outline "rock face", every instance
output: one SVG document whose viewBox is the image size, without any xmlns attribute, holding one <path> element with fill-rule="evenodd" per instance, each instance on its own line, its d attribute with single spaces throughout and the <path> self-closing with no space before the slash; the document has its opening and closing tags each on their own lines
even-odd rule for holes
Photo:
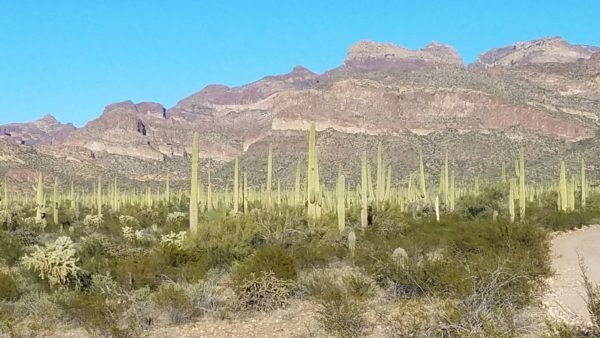
<svg viewBox="0 0 600 338">
<path fill-rule="evenodd" d="M 28 123 L 17 123 L 2 125 L 0 125 L 0 139 L 4 139 L 11 142 L 15 142 L 21 144 L 60 144 L 76 129 L 71 123 L 63 124 L 56 120 L 53 116 L 49 114 L 38 120 Z"/>
<path fill-rule="evenodd" d="M 49 157 L 49 162 L 69 160 L 73 168 L 94 176 L 91 166 L 121 170 L 135 162 L 137 167 L 131 170 L 133 177 L 155 177 L 155 170 L 144 172 L 142 163 L 170 172 L 175 164 L 181 165 L 179 173 L 186 177 L 189 166 L 184 156 L 190 153 L 193 131 L 201 134 L 200 157 L 222 161 L 243 158 L 251 165 L 262 166 L 266 144 L 271 142 L 278 153 L 286 155 L 280 158 L 282 169 L 295 167 L 297 156 L 305 151 L 305 130 L 314 121 L 325 139 L 323 149 L 323 168 L 351 157 L 369 139 L 385 139 L 400 157 L 407 146 L 433 144 L 442 147 L 470 147 L 469 151 L 455 154 L 464 161 L 483 160 L 498 167 L 505 156 L 510 164 L 514 154 L 507 150 L 516 142 L 534 149 L 570 156 L 569 147 L 584 149 L 594 143 L 600 119 L 600 50 L 596 47 L 572 45 L 559 38 L 550 38 L 512 45 L 484 53 L 477 62 L 466 68 L 457 52 L 446 44 L 432 43 L 419 50 L 411 50 L 390 44 L 363 41 L 351 46 L 342 66 L 318 75 L 299 65 L 287 74 L 266 77 L 243 86 L 210 85 L 167 109 L 160 104 L 149 102 L 135 103 L 128 101 L 108 105 L 100 117 L 77 130 L 71 125 L 63 125 L 50 117 L 27 124 L 16 124 L 0 127 L 4 140 L 13 147 L 3 155 L 4 161 L 28 161 L 9 154 L 18 149 L 24 154 L 28 144 L 32 144 L 34 150 Z M 494 158 L 487 157 L 492 146 L 498 155 Z"/>
<path fill-rule="evenodd" d="M 493 49 L 484 53 L 479 57 L 478 61 L 470 66 L 475 69 L 494 67 L 515 67 L 529 64 L 552 63 L 568 63 L 575 62 L 582 59 L 588 59 L 596 52 L 600 51 L 600 48 L 580 45 L 573 45 L 558 37 L 551 37 L 523 43 L 518 43 L 505 47 Z"/>
<path fill-rule="evenodd" d="M 403 70 L 411 70 L 422 67 L 426 65 L 439 64 L 447 64 L 459 67 L 463 67 L 463 62 L 460 56 L 453 48 L 446 45 L 434 42 L 419 50 L 414 51 L 407 49 L 388 43 L 377 43 L 369 41 L 362 41 L 350 47 L 344 65 L 352 69 L 362 71 L 380 71 Z"/>
</svg>

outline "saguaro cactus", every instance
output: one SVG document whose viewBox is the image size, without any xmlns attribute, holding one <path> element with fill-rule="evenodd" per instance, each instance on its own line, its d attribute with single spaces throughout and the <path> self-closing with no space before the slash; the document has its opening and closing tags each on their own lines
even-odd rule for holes
<svg viewBox="0 0 600 338">
<path fill-rule="evenodd" d="M 321 193 L 320 188 L 318 168 L 318 159 L 316 145 L 316 128 L 314 123 L 311 123 L 309 134 L 308 168 L 307 176 L 308 194 L 308 204 L 307 209 L 308 218 L 313 221 L 317 219 L 320 215 Z"/>
<path fill-rule="evenodd" d="M 167 175 L 166 179 L 165 188 L 165 199 L 168 204 L 170 201 L 170 194 L 171 196 L 170 187 L 170 175 Z"/>
<path fill-rule="evenodd" d="M 524 149 L 522 148 L 520 149 L 519 166 L 519 203 L 520 211 L 519 215 L 522 220 L 525 216 L 526 206 L 526 201 L 525 178 L 525 160 Z"/>
<path fill-rule="evenodd" d="M 268 151 L 267 172 L 267 185 L 266 189 L 267 197 L 267 205 L 270 209 L 271 208 L 273 203 L 272 200 L 272 145 L 270 142 Z"/>
<path fill-rule="evenodd" d="M 425 175 L 423 159 L 422 151 L 420 149 L 419 152 L 419 185 L 421 198 L 426 199 L 427 199 L 427 194 L 425 180 Z"/>
<path fill-rule="evenodd" d="M 382 145 L 380 141 L 377 150 L 377 163 L 376 192 L 376 196 L 377 204 L 381 204 L 384 200 L 385 188 L 385 169 L 383 165 L 382 152 Z"/>
<path fill-rule="evenodd" d="M 348 246 L 350 253 L 351 258 L 354 258 L 355 256 L 356 244 L 356 235 L 354 231 L 353 230 L 349 233 L 348 238 Z"/>
<path fill-rule="evenodd" d="M 96 197 L 97 210 L 98 216 L 102 217 L 102 176 L 99 176 L 98 179 L 98 185 L 96 191 L 97 194 Z"/>
<path fill-rule="evenodd" d="M 514 179 L 511 179 L 509 190 L 508 203 L 509 214 L 510 222 L 513 223 L 515 219 L 515 213 L 514 192 L 514 187 L 516 183 Z"/>
<path fill-rule="evenodd" d="M 449 202 L 449 211 L 452 212 L 455 210 L 455 196 L 456 192 L 455 179 L 454 172 L 451 173 L 450 183 Z"/>
<path fill-rule="evenodd" d="M 561 161 L 560 167 L 559 188 L 559 196 L 558 194 L 559 202 L 559 210 L 565 212 L 563 211 L 567 211 L 568 206 L 567 189 L 567 183 L 565 166 L 564 161 Z"/>
<path fill-rule="evenodd" d="M 234 161 L 234 175 L 233 190 L 234 188 L 233 197 L 234 201 L 233 202 L 234 206 L 233 209 L 233 213 L 238 213 L 239 211 L 239 167 L 238 160 L 237 157 Z"/>
<path fill-rule="evenodd" d="M 196 131 L 193 136 L 192 155 L 192 165 L 191 184 L 189 212 L 190 220 L 190 232 L 194 235 L 196 235 L 198 230 L 198 173 L 199 151 L 199 135 Z"/>
<path fill-rule="evenodd" d="M 301 190 L 300 183 L 300 171 L 301 173 L 300 163 L 298 162 L 297 164 L 295 177 L 294 192 L 294 206 L 298 206 L 302 204 Z"/>
<path fill-rule="evenodd" d="M 583 158 L 581 161 L 581 190 L 581 206 L 584 211 L 586 209 L 587 197 L 587 192 L 586 171 L 585 162 Z"/>
<path fill-rule="evenodd" d="M 436 196 L 435 201 L 435 207 L 436 221 L 439 222 L 440 220 L 440 213 L 439 200 L 439 196 Z"/>
<path fill-rule="evenodd" d="M 45 203 L 44 188 L 43 177 L 42 173 L 39 173 L 37 182 L 37 186 L 38 187 L 34 188 L 36 192 L 36 219 L 35 217 L 36 222 L 41 222 L 43 217 L 43 215 L 45 212 Z"/>
<path fill-rule="evenodd" d="M 248 207 L 248 196 L 249 190 L 248 185 L 247 174 L 245 170 L 244 169 L 243 178 L 243 193 L 242 191 L 243 197 L 242 195 L 243 201 L 243 211 L 244 213 L 248 213 L 249 212 Z"/>
<path fill-rule="evenodd" d="M 55 178 L 55 180 L 53 190 L 53 201 L 52 199 L 53 205 L 53 221 L 55 225 L 57 225 L 59 221 L 59 212 L 58 207 L 59 209 L 58 184 L 58 179 Z"/>
<path fill-rule="evenodd" d="M 342 173 L 338 178 L 336 190 L 337 207 L 338 225 L 340 232 L 343 232 L 345 228 L 345 177 Z"/>
<path fill-rule="evenodd" d="M 4 178 L 3 190 L 3 194 L 2 203 L 4 207 L 8 206 L 8 184 L 6 176 Z"/>
<path fill-rule="evenodd" d="M 361 226 L 363 229 L 367 227 L 368 223 L 368 201 L 367 197 L 368 191 L 367 184 L 367 160 L 366 149 L 362 155 L 361 178 L 361 189 L 360 193 L 361 197 Z"/>
</svg>

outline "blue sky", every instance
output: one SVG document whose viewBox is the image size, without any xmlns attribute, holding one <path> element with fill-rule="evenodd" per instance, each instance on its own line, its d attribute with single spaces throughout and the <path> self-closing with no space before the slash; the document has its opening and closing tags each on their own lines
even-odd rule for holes
<svg viewBox="0 0 600 338">
<path fill-rule="evenodd" d="M 349 45 L 361 39 L 395 43 L 410 48 L 419 48 L 434 40 L 454 46 L 468 63 L 474 61 L 480 53 L 491 48 L 541 37 L 559 35 L 574 43 L 600 45 L 600 0 L 493 1 L 462 0 L 442 1 L 366 1 L 310 0 L 298 1 L 266 0 L 259 1 L 155 0 L 0 0 L 0 123 L 30 121 L 50 112 L 63 122 L 71 121 L 79 126 L 100 115 L 105 104 L 130 99 L 134 101 L 157 101 L 168 107 L 210 83 L 223 83 L 231 86 L 244 84 L 268 75 L 288 72 L 294 65 L 301 64 L 318 73 L 341 64 Z"/>
</svg>

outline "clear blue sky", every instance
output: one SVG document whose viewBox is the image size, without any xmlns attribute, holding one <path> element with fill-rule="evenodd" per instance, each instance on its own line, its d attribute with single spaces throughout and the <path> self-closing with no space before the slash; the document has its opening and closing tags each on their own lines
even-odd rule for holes
<svg viewBox="0 0 600 338">
<path fill-rule="evenodd" d="M 395 43 L 410 48 L 420 48 L 434 39 L 456 47 L 467 63 L 475 60 L 479 53 L 491 48 L 546 36 L 560 35 L 573 43 L 600 45 L 600 0 L 491 1 L 463 0 L 441 1 L 391 1 L 313 0 L 295 1 L 273 0 L 236 1 L 178 0 L 0 0 L 0 123 L 32 120 L 50 112 L 62 121 L 70 121 L 79 126 L 100 115 L 104 105 L 121 100 L 156 101 L 168 107 L 210 83 L 222 83 L 232 86 L 251 82 L 265 75 L 288 72 L 294 65 L 301 64 L 316 72 L 321 72 L 341 64 L 349 45 L 361 39 Z"/>
</svg>

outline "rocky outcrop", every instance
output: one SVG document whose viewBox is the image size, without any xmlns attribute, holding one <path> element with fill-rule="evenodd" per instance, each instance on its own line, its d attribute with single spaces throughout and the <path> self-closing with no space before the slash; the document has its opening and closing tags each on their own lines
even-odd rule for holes
<svg viewBox="0 0 600 338">
<path fill-rule="evenodd" d="M 473 69 L 478 69 L 494 67 L 516 67 L 529 64 L 548 63 L 569 63 L 584 59 L 589 59 L 595 52 L 599 52 L 600 48 L 596 47 L 581 45 L 574 45 L 570 44 L 560 37 L 551 37 L 522 43 L 518 43 L 505 47 L 493 49 L 480 55 L 479 59 L 469 67 Z"/>
<path fill-rule="evenodd" d="M 452 129 L 467 132 L 482 132 L 518 127 L 548 136 L 577 140 L 593 136 L 594 129 L 583 124 L 553 115 L 550 111 L 525 104 L 516 104 L 483 92 L 457 88 L 394 87 L 369 80 L 345 80 L 337 82 L 325 90 L 317 90 L 311 89 L 288 92 L 278 95 L 273 108 L 273 129 L 281 130 L 290 129 L 306 129 L 310 121 L 315 121 L 321 129 L 332 128 L 338 131 L 349 133 L 367 133 L 373 135 L 397 135 L 407 132 L 425 134 Z"/>
<path fill-rule="evenodd" d="M 63 124 L 56 120 L 53 116 L 49 114 L 38 120 L 28 123 L 15 123 L 3 125 L 0 125 L 0 138 L 12 142 L 31 145 L 38 144 L 62 144 L 69 135 L 77 129 L 71 123 Z"/>
<path fill-rule="evenodd" d="M 434 42 L 422 49 L 414 51 L 389 43 L 378 43 L 370 41 L 362 41 L 350 47 L 344 65 L 349 68 L 360 71 L 380 71 L 403 70 L 413 70 L 427 65 L 444 64 L 463 67 L 463 62 L 460 56 L 453 48 L 446 45 Z"/>
</svg>

